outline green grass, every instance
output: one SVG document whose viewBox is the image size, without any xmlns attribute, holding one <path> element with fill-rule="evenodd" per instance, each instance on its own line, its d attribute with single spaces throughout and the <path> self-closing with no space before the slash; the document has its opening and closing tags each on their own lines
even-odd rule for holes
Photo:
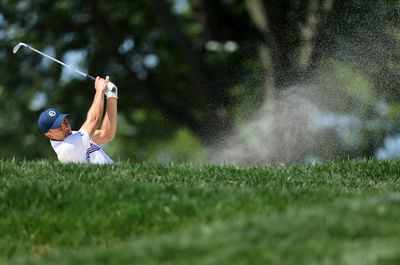
<svg viewBox="0 0 400 265">
<path fill-rule="evenodd" d="M 339 162 L 308 166 L 279 166 L 259 168 L 242 168 L 214 166 L 164 165 L 118 163 L 111 166 L 67 165 L 51 162 L 0 161 L 0 264 L 204 264 L 400 264 L 400 161 L 388 161 Z"/>
</svg>

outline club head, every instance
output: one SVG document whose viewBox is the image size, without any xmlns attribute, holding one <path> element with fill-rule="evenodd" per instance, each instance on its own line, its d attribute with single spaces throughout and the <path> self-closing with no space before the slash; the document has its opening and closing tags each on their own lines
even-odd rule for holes
<svg viewBox="0 0 400 265">
<path fill-rule="evenodd" d="M 13 52 L 14 54 L 18 51 L 21 46 L 27 46 L 27 44 L 21 42 L 19 43 L 13 48 Z"/>
</svg>

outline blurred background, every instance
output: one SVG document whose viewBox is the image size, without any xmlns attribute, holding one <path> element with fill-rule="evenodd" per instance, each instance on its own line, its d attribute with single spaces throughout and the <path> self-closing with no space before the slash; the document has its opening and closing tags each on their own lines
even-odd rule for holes
<svg viewBox="0 0 400 265">
<path fill-rule="evenodd" d="M 18 42 L 24 42 L 91 75 L 109 76 L 119 89 L 119 121 L 117 139 L 103 148 L 116 160 L 166 162 L 217 163 L 243 165 L 290 164 L 345 159 L 361 159 L 366 158 L 393 159 L 400 156 L 400 95 L 399 91 L 400 49 L 400 1 L 378 0 L 288 0 L 284 1 L 260 0 L 93 0 L 89 1 L 77 0 L 0 0 L 0 158 L 33 159 L 57 159 L 48 141 L 39 131 L 36 118 L 44 108 L 54 106 L 71 115 L 72 127 L 77 131 L 83 122 L 94 95 L 94 86 L 92 82 L 25 48 L 14 55 L 11 50 Z"/>
</svg>

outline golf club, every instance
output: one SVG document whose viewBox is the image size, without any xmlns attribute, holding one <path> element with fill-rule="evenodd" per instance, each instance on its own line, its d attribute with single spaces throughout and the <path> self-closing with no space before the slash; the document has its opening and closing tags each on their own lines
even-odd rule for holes
<svg viewBox="0 0 400 265">
<path fill-rule="evenodd" d="M 95 77 L 92 76 L 88 74 L 86 74 L 77 69 L 58 60 L 37 50 L 34 48 L 22 42 L 20 42 L 13 48 L 13 52 L 14 54 L 19 50 L 21 46 L 26 47 L 30 49 L 35 52 L 36 52 L 45 57 L 66 67 L 75 72 L 81 75 L 94 81 L 95 81 Z"/>
</svg>

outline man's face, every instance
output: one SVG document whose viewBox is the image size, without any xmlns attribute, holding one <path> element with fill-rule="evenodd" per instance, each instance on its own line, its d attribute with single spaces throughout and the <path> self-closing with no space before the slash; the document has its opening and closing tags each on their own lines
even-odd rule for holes
<svg viewBox="0 0 400 265">
<path fill-rule="evenodd" d="M 65 118 L 60 127 L 55 129 L 50 129 L 47 133 L 46 131 L 45 136 L 53 140 L 63 140 L 69 135 L 72 133 L 70 123 L 67 118 Z"/>
</svg>

